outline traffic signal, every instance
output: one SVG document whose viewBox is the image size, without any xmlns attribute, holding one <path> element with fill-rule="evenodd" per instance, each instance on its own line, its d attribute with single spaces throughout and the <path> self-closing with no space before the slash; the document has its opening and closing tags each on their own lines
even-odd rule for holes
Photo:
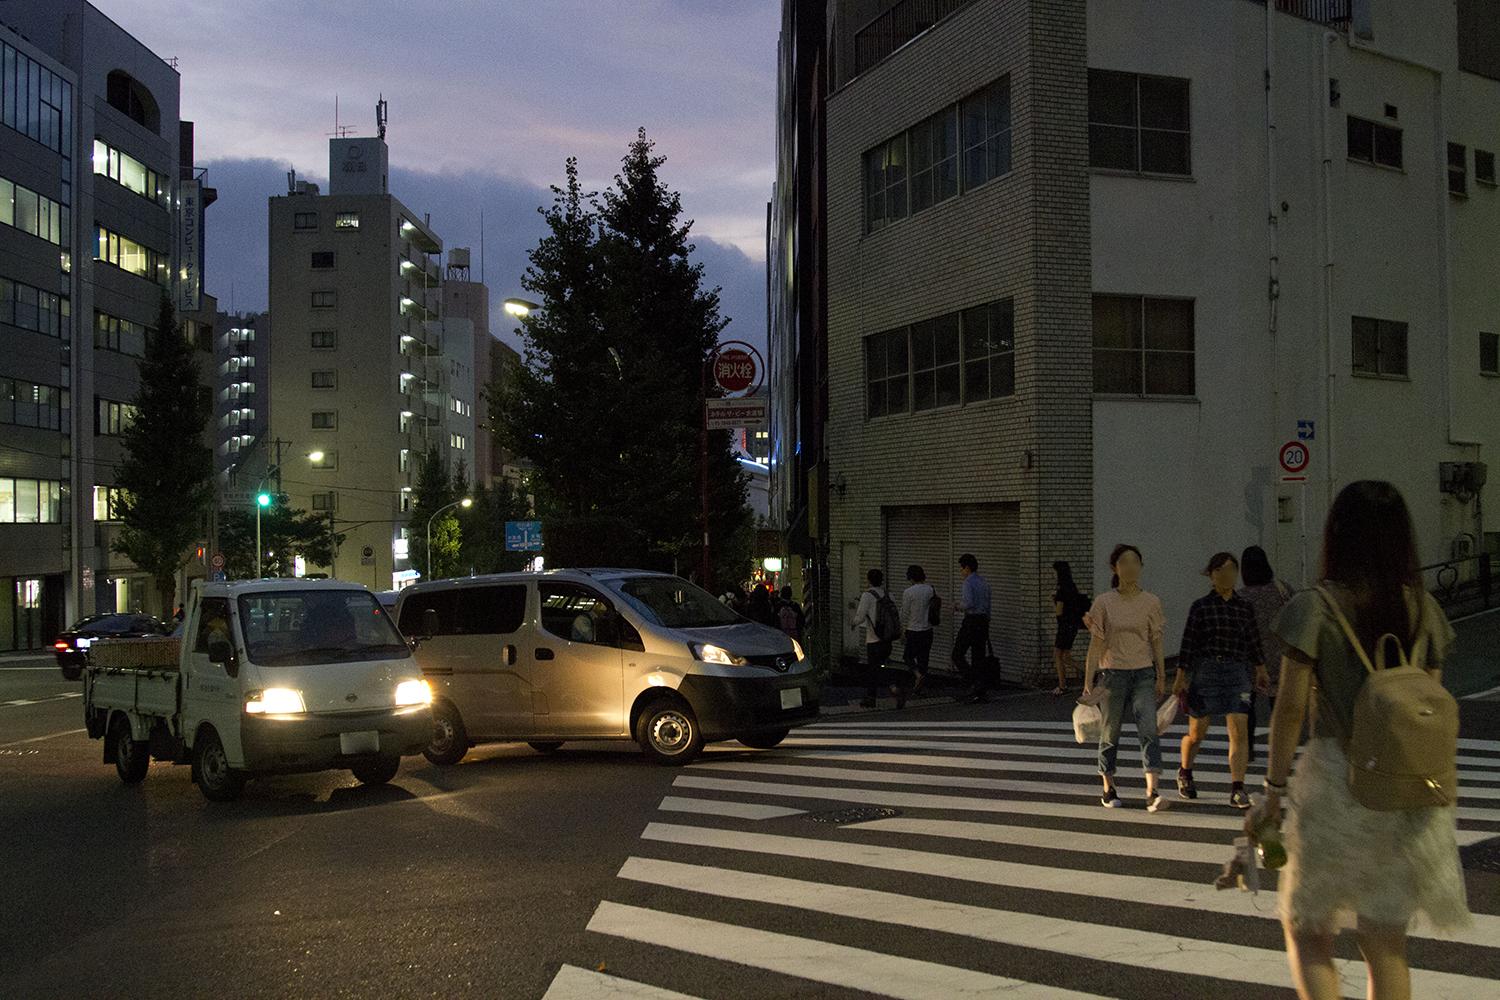
<svg viewBox="0 0 1500 1000">
<path fill-rule="evenodd" d="M 272 502 L 272 496 L 267 492 L 261 492 L 256 496 L 256 501 L 259 507 L 264 508 L 270 507 Z"/>
</svg>

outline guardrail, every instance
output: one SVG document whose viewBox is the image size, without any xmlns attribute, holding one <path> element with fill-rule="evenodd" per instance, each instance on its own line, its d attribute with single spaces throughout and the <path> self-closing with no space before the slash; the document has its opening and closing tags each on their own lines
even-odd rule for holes
<svg viewBox="0 0 1500 1000">
<path fill-rule="evenodd" d="M 1492 556 L 1488 553 L 1448 560 L 1421 568 L 1424 586 L 1438 601 L 1450 618 L 1476 613 L 1496 606 L 1500 593 L 1495 585 Z"/>
</svg>

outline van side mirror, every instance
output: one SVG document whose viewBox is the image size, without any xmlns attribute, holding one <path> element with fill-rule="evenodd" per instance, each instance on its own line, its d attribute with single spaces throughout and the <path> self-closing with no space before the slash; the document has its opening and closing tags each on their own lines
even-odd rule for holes
<svg viewBox="0 0 1500 1000">
<path fill-rule="evenodd" d="M 210 661 L 223 667 L 229 677 L 236 677 L 238 672 L 232 646 L 223 636 L 214 636 L 208 640 L 208 656 Z"/>
<path fill-rule="evenodd" d="M 432 608 L 428 608 L 423 610 L 421 617 L 421 623 L 424 637 L 430 638 L 439 634 L 440 630 L 440 622 L 438 614 L 436 610 Z"/>
</svg>

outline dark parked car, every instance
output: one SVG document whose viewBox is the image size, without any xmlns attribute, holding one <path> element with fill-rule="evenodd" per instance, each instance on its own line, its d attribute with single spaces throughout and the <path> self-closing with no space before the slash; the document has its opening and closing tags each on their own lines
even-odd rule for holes
<svg viewBox="0 0 1500 1000">
<path fill-rule="evenodd" d="M 104 638 L 136 638 L 168 635 L 172 627 L 152 616 L 132 613 L 112 613 L 92 616 L 82 619 L 57 637 L 53 645 L 56 658 L 65 680 L 78 680 L 86 661 L 88 648 L 94 640 Z"/>
</svg>

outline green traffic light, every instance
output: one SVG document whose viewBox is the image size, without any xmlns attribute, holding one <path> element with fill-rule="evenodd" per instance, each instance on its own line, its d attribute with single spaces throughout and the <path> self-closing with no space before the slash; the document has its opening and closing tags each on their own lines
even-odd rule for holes
<svg viewBox="0 0 1500 1000">
<path fill-rule="evenodd" d="M 272 499 L 270 494 L 262 492 L 263 493 L 258 494 L 256 499 L 259 506 L 264 508 L 270 506 Z"/>
</svg>

